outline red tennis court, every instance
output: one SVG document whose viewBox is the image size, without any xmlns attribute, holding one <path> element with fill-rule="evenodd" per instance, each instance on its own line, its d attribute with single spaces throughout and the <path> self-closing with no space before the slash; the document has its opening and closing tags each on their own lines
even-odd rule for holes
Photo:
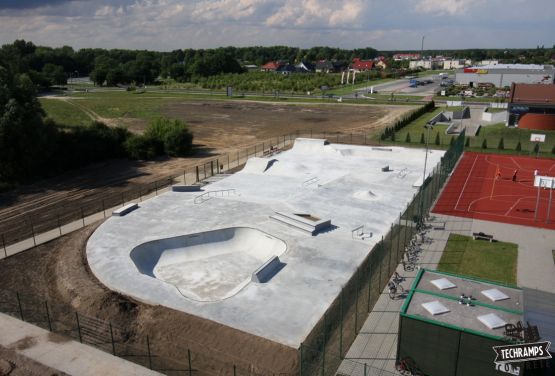
<svg viewBox="0 0 555 376">
<path fill-rule="evenodd" d="M 555 177 L 555 159 L 477 153 L 465 152 L 443 191 L 432 212 L 442 214 L 514 224 L 555 229 L 555 189 L 534 187 L 534 174 L 537 169 L 538 175 Z M 516 170 L 516 181 L 512 180 Z"/>
</svg>

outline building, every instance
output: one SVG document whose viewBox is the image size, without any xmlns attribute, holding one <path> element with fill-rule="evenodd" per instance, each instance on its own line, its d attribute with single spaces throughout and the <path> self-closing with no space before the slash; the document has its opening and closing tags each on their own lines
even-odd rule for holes
<svg viewBox="0 0 555 376">
<path fill-rule="evenodd" d="M 277 61 L 271 61 L 261 66 L 260 70 L 264 72 L 273 72 L 283 65 L 281 62 Z"/>
<path fill-rule="evenodd" d="M 448 273 L 421 269 L 400 312 L 397 361 L 410 358 L 425 375 L 455 376 L 470 375 L 503 375 L 494 362 L 496 354 L 492 346 L 500 346 L 518 342 L 530 343 L 540 340 L 551 340 L 553 326 L 545 320 L 552 315 L 555 304 L 541 304 L 543 298 L 553 299 L 552 294 L 536 296 L 536 290 L 521 289 L 468 277 L 459 276 Z M 529 369 L 523 366 L 520 375 L 552 375 L 553 360 L 529 362 L 536 369 Z"/>
<path fill-rule="evenodd" d="M 393 59 L 394 61 L 413 60 L 417 60 L 421 58 L 421 54 L 417 53 L 403 53 L 399 54 L 395 54 L 393 55 Z"/>
<path fill-rule="evenodd" d="M 547 130 L 555 130 L 555 84 L 548 85 L 542 84 L 513 84 L 510 91 L 508 109 L 507 125 L 509 126 L 532 129 Z"/>
<path fill-rule="evenodd" d="M 428 70 L 439 69 L 443 68 L 443 60 L 439 59 L 426 59 L 422 60 L 416 60 L 410 61 L 409 65 L 409 69 L 415 69 L 422 68 Z"/>
<path fill-rule="evenodd" d="M 554 82 L 555 74 L 555 68 L 551 65 L 515 64 L 498 64 L 494 65 L 477 66 L 460 69 L 456 71 L 456 82 L 461 85 L 467 85 L 473 87 L 477 84 L 484 83 L 490 83 L 497 87 L 501 87 L 510 86 L 514 83 L 523 83 L 534 84 L 539 83 L 550 84 Z"/>
<path fill-rule="evenodd" d="M 346 67 L 346 63 L 334 60 L 321 60 L 316 63 L 315 68 L 315 72 L 320 73 L 335 73 L 343 71 Z"/>
<path fill-rule="evenodd" d="M 443 65 L 443 69 L 458 69 L 463 68 L 468 65 L 465 59 L 445 59 Z"/>
<path fill-rule="evenodd" d="M 354 58 L 352 63 L 351 65 L 351 69 L 358 72 L 371 70 L 372 69 L 374 65 L 374 61 L 372 60 L 362 60 L 359 58 Z"/>
</svg>

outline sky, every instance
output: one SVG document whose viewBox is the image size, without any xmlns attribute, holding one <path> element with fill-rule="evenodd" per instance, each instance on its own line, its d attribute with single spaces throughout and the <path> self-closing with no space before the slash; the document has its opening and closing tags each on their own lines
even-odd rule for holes
<svg viewBox="0 0 555 376">
<path fill-rule="evenodd" d="M 424 49 L 505 48 L 534 48 L 538 46 L 552 47 L 555 43 L 555 0 L 0 0 L 0 44 L 10 43 L 17 39 L 29 40 L 38 45 L 57 47 L 67 45 L 78 49 L 87 47 L 141 49 L 164 51 L 187 48 L 212 48 L 224 46 L 262 46 L 283 45 L 306 48 L 317 46 L 352 48 L 372 47 L 381 50 L 419 50 L 424 35 Z"/>
</svg>

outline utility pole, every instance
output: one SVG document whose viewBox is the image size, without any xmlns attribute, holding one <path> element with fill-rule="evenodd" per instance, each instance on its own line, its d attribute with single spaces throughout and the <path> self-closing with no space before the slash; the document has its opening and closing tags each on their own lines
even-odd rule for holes
<svg viewBox="0 0 555 376">
<path fill-rule="evenodd" d="M 423 34 L 421 44 L 421 59 L 424 59 L 423 53 L 424 43 L 425 36 Z"/>
</svg>

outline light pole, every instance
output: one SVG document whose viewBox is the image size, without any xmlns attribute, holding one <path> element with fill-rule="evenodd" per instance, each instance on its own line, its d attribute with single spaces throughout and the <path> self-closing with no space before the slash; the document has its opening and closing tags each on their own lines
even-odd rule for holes
<svg viewBox="0 0 555 376">
<path fill-rule="evenodd" d="M 432 122 L 428 122 L 425 126 L 427 129 L 426 143 L 425 154 L 424 168 L 423 175 L 423 180 L 420 192 L 420 221 L 423 222 L 424 214 L 423 202 L 424 196 L 424 186 L 426 178 L 427 161 L 428 157 L 429 149 L 429 139 L 430 129 L 434 127 Z"/>
</svg>

